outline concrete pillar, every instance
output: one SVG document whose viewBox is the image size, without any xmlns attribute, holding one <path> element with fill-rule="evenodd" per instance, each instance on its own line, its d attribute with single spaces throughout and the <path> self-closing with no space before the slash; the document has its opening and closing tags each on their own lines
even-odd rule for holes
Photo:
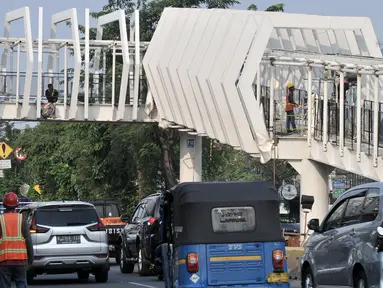
<svg viewBox="0 0 383 288">
<path fill-rule="evenodd" d="M 202 181 L 202 136 L 190 135 L 185 132 L 181 132 L 180 135 L 180 183 L 185 182 L 198 182 Z"/>
<path fill-rule="evenodd" d="M 288 161 L 293 167 L 300 175 L 301 180 L 300 189 L 300 195 L 309 195 L 314 196 L 314 203 L 311 212 L 307 216 L 307 222 L 311 219 L 318 218 L 321 223 L 328 212 L 329 203 L 328 176 L 331 171 L 331 167 L 325 164 L 314 161 L 308 159 L 304 159 L 299 161 Z M 303 233 L 305 232 L 305 214 L 301 210 L 300 215 L 300 232 Z"/>
</svg>

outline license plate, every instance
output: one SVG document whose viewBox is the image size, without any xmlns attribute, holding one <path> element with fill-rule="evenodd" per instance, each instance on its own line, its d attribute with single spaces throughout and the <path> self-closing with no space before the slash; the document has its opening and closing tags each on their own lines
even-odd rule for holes
<svg viewBox="0 0 383 288">
<path fill-rule="evenodd" d="M 108 234 L 119 234 L 121 230 L 120 228 L 108 228 L 110 229 L 106 229 Z"/>
<path fill-rule="evenodd" d="M 269 283 L 284 282 L 288 282 L 289 280 L 289 278 L 288 273 L 271 273 L 269 274 L 268 275 L 268 281 Z"/>
<path fill-rule="evenodd" d="M 62 236 L 56 236 L 57 244 L 77 244 L 81 243 L 80 235 L 66 235 Z"/>
</svg>

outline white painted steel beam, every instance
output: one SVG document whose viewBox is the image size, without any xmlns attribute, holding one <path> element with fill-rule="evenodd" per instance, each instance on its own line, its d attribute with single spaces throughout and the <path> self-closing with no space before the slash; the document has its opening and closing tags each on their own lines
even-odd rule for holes
<svg viewBox="0 0 383 288">
<path fill-rule="evenodd" d="M 361 112 L 362 112 L 361 108 L 362 104 L 361 97 L 361 84 L 362 86 L 361 79 L 361 74 L 357 73 L 357 97 L 356 110 L 357 132 L 356 154 L 357 160 L 359 163 L 361 160 L 361 139 L 362 127 L 361 129 L 362 121 L 362 116 Z M 341 98 L 344 95 L 340 95 Z"/>
<path fill-rule="evenodd" d="M 122 120 L 123 118 L 125 107 L 126 98 L 127 86 L 129 75 L 130 54 L 127 33 L 125 12 L 123 10 L 120 10 L 104 15 L 98 18 L 97 27 L 97 33 L 96 40 L 102 40 L 103 32 L 103 26 L 110 23 L 118 21 L 119 25 L 121 44 L 123 62 L 123 66 L 121 78 L 121 82 L 119 94 L 119 100 L 116 118 L 116 120 Z M 94 69 L 97 70 L 99 69 L 101 48 L 95 49 Z"/>
<path fill-rule="evenodd" d="M 41 120 L 47 122 L 67 122 L 65 123 L 74 122 L 97 122 L 116 123 L 114 112 L 114 108 L 109 104 L 97 104 L 89 106 L 88 115 L 88 119 L 84 119 L 84 104 L 78 104 L 77 113 L 73 119 L 68 119 L 63 117 L 59 117 L 55 119 Z M 21 120 L 19 116 L 21 112 L 22 107 L 16 107 L 15 103 L 0 103 L 0 111 L 1 119 L 5 121 L 14 121 Z M 36 121 L 40 115 L 40 111 L 36 113 L 36 103 L 29 103 L 31 108 L 26 117 L 22 120 L 29 121 Z M 148 118 L 144 110 L 144 107 L 140 106 L 138 110 L 138 116 L 137 121 L 145 123 L 155 123 L 155 120 Z M 134 122 L 132 118 L 132 106 L 127 105 L 121 123 L 129 123 Z M 61 103 L 56 103 L 56 115 L 61 116 L 65 115 L 65 106 Z"/>
<path fill-rule="evenodd" d="M 24 7 L 19 9 L 6 13 L 5 18 L 4 34 L 4 38 L 8 38 L 10 35 L 10 29 L 11 23 L 17 20 L 22 19 L 24 20 L 24 32 L 25 42 L 26 64 L 25 78 L 24 82 L 23 103 L 22 109 L 20 113 L 20 117 L 23 118 L 28 114 L 29 108 L 29 101 L 32 82 L 33 65 L 34 61 L 33 56 L 32 34 L 31 27 L 30 12 L 29 7 Z M 3 46 L 3 50 L 1 60 L 1 68 L 2 70 L 7 68 L 7 60 L 9 48 L 9 44 L 4 42 Z M 20 51 L 18 51 L 18 57 L 17 55 L 18 62 L 17 69 L 19 72 L 20 58 Z M 19 91 L 19 86 L 18 84 L 16 90 Z M 19 83 L 19 77 L 17 77 L 17 83 Z M 11 65 L 13 65 L 13 59 Z"/>
<path fill-rule="evenodd" d="M 85 55 L 84 60 L 85 72 L 84 70 L 85 75 L 84 88 L 84 118 L 88 120 L 89 106 L 89 63 L 90 57 L 89 52 L 90 54 L 89 39 L 89 31 L 90 27 L 89 18 L 89 9 L 85 9 L 85 48 L 84 53 Z"/>
<path fill-rule="evenodd" d="M 77 10 L 73 8 L 52 15 L 51 26 L 51 32 L 50 37 L 55 40 L 57 32 L 57 24 L 61 23 L 65 21 L 69 21 L 71 25 L 72 34 L 72 38 L 74 45 L 73 49 L 74 59 L 74 64 L 73 71 L 74 69 L 73 83 L 69 112 L 69 119 L 73 119 L 77 113 L 77 109 L 80 79 L 81 69 L 81 53 L 79 33 L 78 27 L 78 23 Z M 54 53 L 51 53 L 49 57 L 47 68 L 49 72 L 53 70 Z M 51 51 L 54 52 L 56 49 L 56 45 L 52 45 Z"/>
<path fill-rule="evenodd" d="M 377 43 L 365 38 L 370 37 L 376 40 L 371 24 L 366 18 L 354 17 L 338 17 L 245 11 L 166 8 L 161 18 L 157 29 L 149 46 L 143 62 L 153 96 L 158 108 L 160 118 L 202 133 L 250 153 L 260 150 L 263 161 L 271 159 L 272 141 L 267 132 L 262 114 L 255 98 L 252 86 L 264 55 L 271 57 L 277 54 L 276 49 L 290 49 L 293 57 L 303 53 L 305 58 L 319 59 L 319 65 L 326 60 L 343 59 L 357 64 L 377 64 L 380 59 L 369 59 L 364 63 L 362 58 L 352 58 L 356 56 L 365 56 L 382 57 Z M 286 74 L 306 86 L 301 80 L 305 77 L 303 67 L 296 71 L 290 70 Z M 331 52 L 335 50 L 348 54 L 339 56 L 319 55 L 325 51 Z M 313 80 L 320 77 L 320 69 L 313 66 Z M 269 77 L 264 73 L 261 82 Z M 284 75 L 282 71 L 281 80 L 285 82 Z M 278 83 L 280 88 L 287 83 Z M 249 139 L 249 130 L 252 134 Z M 361 31 L 359 34 L 353 31 Z"/>
<path fill-rule="evenodd" d="M 138 108 L 139 92 L 140 82 L 141 60 L 140 39 L 140 31 L 139 14 L 139 10 L 135 10 L 134 15 L 134 17 L 131 17 L 132 21 L 131 26 L 134 30 L 135 53 L 134 77 L 133 102 L 133 119 L 137 119 Z M 131 41 L 133 40 L 132 38 Z"/>
<path fill-rule="evenodd" d="M 37 62 L 38 67 L 37 88 L 36 114 L 38 115 L 38 120 L 40 117 L 41 105 L 43 93 L 42 81 L 43 65 L 43 7 L 39 7 L 38 26 L 38 64 Z"/>
</svg>

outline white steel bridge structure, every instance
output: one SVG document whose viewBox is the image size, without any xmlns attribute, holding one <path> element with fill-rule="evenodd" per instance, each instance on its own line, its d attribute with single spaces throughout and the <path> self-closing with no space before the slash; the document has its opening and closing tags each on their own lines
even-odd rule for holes
<svg viewBox="0 0 383 288">
<path fill-rule="evenodd" d="M 166 8 L 150 43 L 139 41 L 139 10 L 129 17 L 129 24 L 123 11 L 117 11 L 97 19 L 96 39 L 90 39 L 89 10 L 85 10 L 84 39 L 79 35 L 76 8 L 51 15 L 50 39 L 43 39 L 43 9 L 39 8 L 38 35 L 34 39 L 31 32 L 30 9 L 26 7 L 5 14 L 5 34 L 0 39 L 1 50 L 0 89 L 0 118 L 6 120 L 41 121 L 41 109 L 45 102 L 44 89 L 49 82 L 59 91 L 59 100 L 56 104 L 56 119 L 47 121 L 139 122 L 156 123 L 181 132 L 181 181 L 201 181 L 201 137 L 206 136 L 260 158 L 264 162 L 274 158 L 287 160 L 301 175 L 301 193 L 315 196 L 315 202 L 311 217 L 323 218 L 328 208 L 328 176 L 330 169 L 335 167 L 379 181 L 383 179 L 383 133 L 380 133 L 382 116 L 382 90 L 383 59 L 371 21 L 362 17 L 339 17 L 251 11 Z M 295 97 L 300 106 L 295 110 L 297 129 L 294 133 L 286 133 L 285 97 L 287 82 L 293 82 L 296 88 Z M 120 41 L 103 39 L 103 26 L 118 21 L 120 29 Z M 72 39 L 56 39 L 56 29 L 65 29 L 58 25 L 67 21 L 71 23 Z M 12 38 L 11 23 L 16 20 L 24 21 L 25 38 Z"/>
</svg>

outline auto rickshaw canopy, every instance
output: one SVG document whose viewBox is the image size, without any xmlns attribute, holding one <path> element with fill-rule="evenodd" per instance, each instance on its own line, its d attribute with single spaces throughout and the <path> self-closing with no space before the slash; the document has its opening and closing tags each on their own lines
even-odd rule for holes
<svg viewBox="0 0 383 288">
<path fill-rule="evenodd" d="M 171 199 L 171 217 L 173 234 L 172 241 L 175 246 L 183 245 L 206 244 L 260 242 L 275 242 L 284 241 L 279 219 L 279 208 L 280 202 L 276 187 L 269 181 L 249 181 L 247 182 L 200 182 L 182 183 L 170 189 Z"/>
</svg>

